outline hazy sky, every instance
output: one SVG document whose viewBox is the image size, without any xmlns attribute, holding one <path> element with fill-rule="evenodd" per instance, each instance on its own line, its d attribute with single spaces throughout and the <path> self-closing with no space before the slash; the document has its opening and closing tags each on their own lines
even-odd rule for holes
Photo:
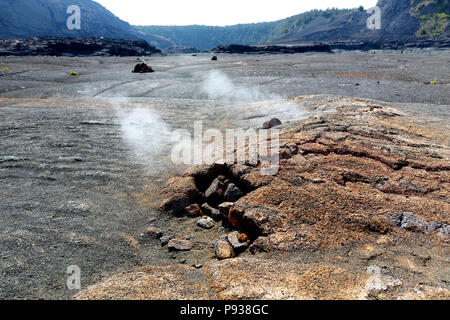
<svg viewBox="0 0 450 320">
<path fill-rule="evenodd" d="M 100 3 L 120 18 L 134 25 L 184 25 L 193 24 L 216 25 L 229 25 L 233 24 L 272 21 L 284 18 L 313 9 L 325 9 L 330 7 L 347 8 L 353 8 L 362 5 L 366 8 L 374 7 L 378 0 L 216 0 L 102 0 L 94 0 Z"/>
</svg>

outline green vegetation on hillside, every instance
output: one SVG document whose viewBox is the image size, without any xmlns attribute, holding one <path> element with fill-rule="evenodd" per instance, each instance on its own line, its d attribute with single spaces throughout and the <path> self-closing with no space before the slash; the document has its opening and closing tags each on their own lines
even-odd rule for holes
<svg viewBox="0 0 450 320">
<path fill-rule="evenodd" d="M 186 26 L 142 26 L 136 27 L 143 35 L 149 38 L 157 36 L 167 41 L 151 43 L 164 49 L 168 49 L 172 46 L 187 47 L 193 47 L 203 50 L 208 50 L 219 45 L 234 44 L 248 45 L 272 43 L 294 43 L 304 41 L 332 41 L 336 39 L 352 40 L 385 38 L 395 38 L 418 36 L 438 36 L 448 35 L 450 31 L 449 19 L 450 17 L 449 0 L 379 0 L 378 4 L 382 9 L 384 29 L 377 32 L 371 32 L 367 30 L 365 9 L 361 7 L 350 9 L 340 9 L 314 10 L 293 16 L 285 19 L 272 22 L 234 25 L 225 27 L 196 25 Z"/>
<path fill-rule="evenodd" d="M 412 16 L 421 19 L 421 24 L 420 28 L 417 32 L 417 36 L 438 36 L 449 30 L 450 13 L 449 0 L 411 0 L 411 10 L 410 12 Z"/>
<path fill-rule="evenodd" d="M 194 47 L 200 49 L 210 49 L 223 43 L 250 44 L 265 42 L 268 34 L 272 33 L 274 28 L 273 23 L 261 23 L 257 24 L 246 24 L 223 27 L 195 25 L 185 26 L 139 26 L 137 29 L 147 35 L 155 34 L 171 40 L 179 46 L 188 47 Z"/>
<path fill-rule="evenodd" d="M 344 9 L 330 8 L 332 9 L 320 10 L 316 10 L 309 11 L 305 13 L 290 17 L 286 19 L 275 22 L 276 26 L 275 30 L 268 37 L 267 41 L 269 41 L 280 38 L 286 35 L 295 30 L 300 30 L 304 29 L 307 25 L 317 18 L 322 17 L 327 19 L 331 22 L 339 15 L 357 11 L 360 11 L 360 8 L 356 9 Z"/>
<path fill-rule="evenodd" d="M 180 46 L 189 47 L 195 47 L 199 49 L 210 49 L 219 45 L 232 43 L 245 45 L 260 44 L 269 42 L 272 40 L 280 38 L 295 30 L 301 30 L 312 21 L 320 17 L 323 17 L 331 21 L 338 15 L 361 10 L 361 8 L 351 9 L 340 9 L 333 8 L 325 10 L 314 10 L 287 18 L 282 20 L 271 22 L 247 24 L 242 24 L 222 27 L 214 26 L 193 25 L 189 26 L 141 26 L 135 27 L 140 31 L 148 35 L 158 35 L 171 40 Z"/>
</svg>

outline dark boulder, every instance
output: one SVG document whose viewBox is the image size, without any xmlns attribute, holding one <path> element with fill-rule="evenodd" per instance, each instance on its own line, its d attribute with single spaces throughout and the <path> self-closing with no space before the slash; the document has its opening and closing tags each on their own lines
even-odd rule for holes
<svg viewBox="0 0 450 320">
<path fill-rule="evenodd" d="M 243 196 L 243 192 L 233 183 L 229 183 L 224 196 L 226 201 L 232 202 L 236 202 L 237 200 Z"/>
<path fill-rule="evenodd" d="M 221 215 L 219 210 L 208 205 L 208 203 L 204 203 L 201 207 L 202 212 L 206 215 L 210 216 L 212 218 L 216 221 L 220 221 L 222 219 L 222 215 Z"/>
<path fill-rule="evenodd" d="M 151 66 L 145 63 L 139 63 L 141 64 L 137 64 L 132 72 L 135 73 L 150 73 L 154 72 L 154 71 Z"/>
<path fill-rule="evenodd" d="M 269 129 L 273 127 L 281 125 L 283 123 L 277 118 L 272 118 L 271 120 L 264 123 L 263 125 L 263 129 Z"/>
<path fill-rule="evenodd" d="M 221 200 L 223 197 L 224 191 L 224 187 L 223 182 L 219 179 L 221 178 L 216 178 L 205 192 L 205 196 L 207 201 L 210 205 L 214 205 L 221 202 Z"/>
</svg>

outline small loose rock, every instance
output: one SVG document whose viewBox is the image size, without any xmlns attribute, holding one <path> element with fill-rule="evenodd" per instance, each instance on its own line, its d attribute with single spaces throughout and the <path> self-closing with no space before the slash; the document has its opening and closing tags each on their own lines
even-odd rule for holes
<svg viewBox="0 0 450 320">
<path fill-rule="evenodd" d="M 185 212 L 188 216 L 193 217 L 195 217 L 202 216 L 202 212 L 198 204 L 193 204 L 185 208 Z"/>
<path fill-rule="evenodd" d="M 224 240 L 218 240 L 215 245 L 215 254 L 218 259 L 221 260 L 232 258 L 234 256 L 234 252 L 233 248 L 228 241 Z"/>
<path fill-rule="evenodd" d="M 159 239 L 163 236 L 163 232 L 159 229 L 155 227 L 151 226 L 146 229 L 146 234 L 155 239 Z"/>
<path fill-rule="evenodd" d="M 204 203 L 201 207 L 202 212 L 206 215 L 210 216 L 212 218 L 216 221 L 220 221 L 222 218 L 222 217 L 219 210 L 210 206 L 208 203 Z"/>
<path fill-rule="evenodd" d="M 242 233 L 240 234 L 238 234 L 237 237 L 238 239 L 241 243 L 249 241 L 249 240 L 246 234 Z"/>
<path fill-rule="evenodd" d="M 163 236 L 159 239 L 162 247 L 163 246 L 164 246 L 168 244 L 169 242 L 173 237 L 174 236 Z"/>
<path fill-rule="evenodd" d="M 192 249 L 192 244 L 189 240 L 179 239 L 171 239 L 168 243 L 169 252 L 170 251 L 188 251 Z"/>
<path fill-rule="evenodd" d="M 201 219 L 197 221 L 197 226 L 202 227 L 200 228 L 211 229 L 214 227 L 214 222 L 212 218 L 208 217 Z"/>
<path fill-rule="evenodd" d="M 250 243 L 247 237 L 245 237 L 246 241 L 241 242 L 240 239 L 241 238 L 242 240 L 243 236 L 236 231 L 233 232 L 228 234 L 227 238 L 229 243 L 231 244 L 234 249 L 244 249 L 248 247 Z"/>
</svg>

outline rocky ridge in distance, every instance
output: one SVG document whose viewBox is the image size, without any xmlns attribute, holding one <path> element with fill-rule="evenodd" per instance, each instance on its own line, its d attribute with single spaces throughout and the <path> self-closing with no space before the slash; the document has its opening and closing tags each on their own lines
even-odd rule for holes
<svg viewBox="0 0 450 320">
<path fill-rule="evenodd" d="M 222 45 L 215 48 L 211 50 L 211 52 L 218 53 L 243 54 L 272 54 L 279 53 L 290 54 L 297 53 L 316 52 L 320 52 L 331 53 L 330 47 L 328 45 L 324 44 L 298 45 L 294 46 L 259 46 L 241 45 L 231 44 L 229 45 Z"/>
<path fill-rule="evenodd" d="M 145 40 L 125 40 L 102 38 L 69 38 L 47 37 L 39 37 L 41 38 L 19 39 L 0 39 L 0 56 L 148 56 L 161 53 L 159 49 L 149 45 Z"/>
</svg>

